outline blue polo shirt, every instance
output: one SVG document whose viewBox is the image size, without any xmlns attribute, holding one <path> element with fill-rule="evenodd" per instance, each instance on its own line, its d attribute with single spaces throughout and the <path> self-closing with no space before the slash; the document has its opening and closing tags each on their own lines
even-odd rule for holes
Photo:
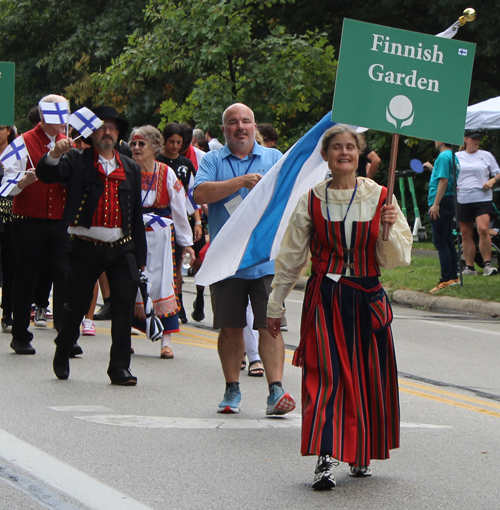
<svg viewBox="0 0 500 510">
<path fill-rule="evenodd" d="M 194 188 L 205 182 L 223 181 L 250 173 L 259 173 L 263 175 L 283 156 L 279 150 L 260 146 L 256 141 L 254 145 L 252 152 L 243 159 L 238 158 L 232 154 L 227 144 L 222 149 L 215 151 L 211 151 L 204 156 L 195 177 Z M 211 241 L 215 238 L 222 227 L 230 217 L 225 205 L 239 195 L 244 199 L 251 190 L 242 188 L 235 193 L 217 202 L 209 204 L 209 230 Z M 255 279 L 267 275 L 274 274 L 274 260 L 253 267 L 238 271 L 233 277 L 248 279 Z"/>
<path fill-rule="evenodd" d="M 435 161 L 434 166 L 429 183 L 428 202 L 429 207 L 433 206 L 437 191 L 439 180 L 443 178 L 448 180 L 447 188 L 443 197 L 451 195 L 454 195 L 454 181 L 452 161 L 452 152 L 450 148 L 440 153 Z M 457 170 L 457 176 L 459 173 L 459 168 L 460 168 L 458 159 L 455 154 L 455 163 Z"/>
</svg>

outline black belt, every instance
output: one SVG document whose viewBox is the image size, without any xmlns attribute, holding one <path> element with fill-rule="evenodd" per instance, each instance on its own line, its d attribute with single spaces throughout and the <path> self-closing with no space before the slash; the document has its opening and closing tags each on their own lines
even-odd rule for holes
<svg viewBox="0 0 500 510">
<path fill-rule="evenodd" d="M 73 234 L 71 234 L 71 240 L 79 240 L 87 242 L 92 242 L 95 246 L 112 247 L 122 245 L 132 241 L 132 236 L 126 236 L 112 242 L 108 242 L 100 241 L 90 237 Z"/>
</svg>

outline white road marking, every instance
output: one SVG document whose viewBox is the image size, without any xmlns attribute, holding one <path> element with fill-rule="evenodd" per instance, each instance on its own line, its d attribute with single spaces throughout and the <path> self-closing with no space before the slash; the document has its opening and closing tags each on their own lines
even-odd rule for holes
<svg viewBox="0 0 500 510">
<path fill-rule="evenodd" d="M 230 419 L 219 418 L 215 419 L 175 418 L 156 416 L 120 415 L 99 415 L 74 417 L 81 420 L 93 423 L 112 426 L 147 428 L 182 429 L 279 429 L 290 428 L 295 429 L 301 427 L 301 416 L 297 414 L 290 414 L 280 417 L 268 417 L 260 419 L 242 419 L 233 415 Z M 426 428 L 430 429 L 451 428 L 447 426 L 427 424 L 406 423 L 402 422 L 400 427 L 411 428 Z"/>
<path fill-rule="evenodd" d="M 441 425 L 425 424 L 413 423 L 405 422 L 401 422 L 400 426 L 402 427 L 400 428 L 416 428 L 437 429 L 442 429 L 453 428 L 450 426 Z"/>
<path fill-rule="evenodd" d="M 91 509 L 100 510 L 104 509 L 109 510 L 151 510 L 151 508 L 119 491 L 112 488 L 102 483 L 81 471 L 59 460 L 31 445 L 0 429 L 0 456 L 12 464 L 24 470 L 57 490 L 66 494 L 75 500 L 86 505 Z"/>
<path fill-rule="evenodd" d="M 416 319 L 409 317 L 401 317 L 395 316 L 394 319 L 407 319 L 411 320 L 415 322 L 423 323 L 432 327 L 436 325 L 444 327 L 459 329 L 476 333 L 487 334 L 496 336 L 500 336 L 500 331 L 493 331 L 484 329 L 474 328 L 457 324 L 452 324 L 444 322 L 430 320 Z"/>
<path fill-rule="evenodd" d="M 96 405 L 74 405 L 70 406 L 54 406 L 49 408 L 55 411 L 62 412 L 82 412 L 103 413 L 109 413 L 114 412 L 113 410 L 104 406 Z"/>
</svg>

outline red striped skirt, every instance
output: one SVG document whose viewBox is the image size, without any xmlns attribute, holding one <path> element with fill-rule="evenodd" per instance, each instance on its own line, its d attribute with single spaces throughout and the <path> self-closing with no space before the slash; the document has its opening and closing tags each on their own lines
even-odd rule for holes
<svg viewBox="0 0 500 510">
<path fill-rule="evenodd" d="M 302 321 L 306 320 L 306 310 L 313 315 L 309 329 L 305 334 L 302 394 L 302 408 L 303 416 L 301 450 L 302 455 L 329 455 L 341 461 L 357 465 L 369 465 L 371 459 L 389 459 L 389 450 L 399 447 L 400 427 L 399 398 L 396 361 L 391 327 L 392 311 L 377 277 L 361 278 L 342 278 L 338 283 L 325 276 L 321 281 L 317 304 L 311 302 L 313 275 L 306 291 Z"/>
</svg>

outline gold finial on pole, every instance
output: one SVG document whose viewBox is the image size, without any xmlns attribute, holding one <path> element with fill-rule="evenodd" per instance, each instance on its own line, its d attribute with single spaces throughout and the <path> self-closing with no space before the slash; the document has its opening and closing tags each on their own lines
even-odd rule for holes
<svg viewBox="0 0 500 510">
<path fill-rule="evenodd" d="M 463 15 L 457 20 L 459 21 L 461 26 L 464 26 L 467 22 L 471 22 L 475 20 L 476 16 L 476 11 L 472 8 L 468 8 L 464 10 Z"/>
</svg>

